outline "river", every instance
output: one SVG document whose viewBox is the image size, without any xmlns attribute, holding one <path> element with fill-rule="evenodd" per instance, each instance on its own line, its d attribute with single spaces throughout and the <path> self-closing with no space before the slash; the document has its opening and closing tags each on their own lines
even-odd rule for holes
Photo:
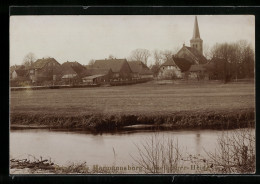
<svg viewBox="0 0 260 184">
<path fill-rule="evenodd" d="M 168 138 L 173 138 L 175 143 L 177 142 L 183 156 L 194 155 L 199 155 L 206 156 L 205 150 L 207 151 L 214 152 L 216 148 L 218 137 L 222 136 L 226 133 L 231 133 L 235 130 L 227 130 L 223 131 L 217 130 L 190 130 L 162 131 L 158 132 L 150 131 L 128 131 L 117 133 L 111 133 L 93 134 L 89 132 L 79 131 L 60 131 L 41 129 L 27 129 L 23 130 L 10 130 L 10 157 L 18 159 L 28 158 L 32 158 L 31 155 L 37 158 L 44 157 L 42 158 L 50 159 L 57 164 L 62 165 L 67 165 L 73 163 L 79 163 L 86 162 L 86 164 L 90 166 L 95 165 L 103 166 L 108 165 L 132 165 L 135 163 L 133 158 L 138 158 L 138 152 L 137 145 L 140 149 L 144 143 L 152 137 L 156 137 L 162 140 L 168 140 Z"/>
</svg>

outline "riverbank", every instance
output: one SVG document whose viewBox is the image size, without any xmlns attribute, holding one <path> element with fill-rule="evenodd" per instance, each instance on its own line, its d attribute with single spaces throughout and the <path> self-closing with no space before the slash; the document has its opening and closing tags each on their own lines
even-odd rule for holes
<svg viewBox="0 0 260 184">
<path fill-rule="evenodd" d="M 95 131 L 117 131 L 129 129 L 165 129 L 169 130 L 180 129 L 192 129 L 196 128 L 205 129 L 230 129 L 251 127 L 255 127 L 255 113 L 253 108 L 251 109 L 241 109 L 226 111 L 205 111 L 201 112 L 189 111 L 177 112 L 169 114 L 155 114 L 151 113 L 146 115 L 136 114 L 73 114 L 68 115 L 66 114 L 57 114 L 55 113 L 51 114 L 29 113 L 13 113 L 11 117 L 11 129 L 38 128 L 68 129 L 77 129 Z"/>
<path fill-rule="evenodd" d="M 10 162 L 10 173 L 13 174 L 94 174 L 90 170 L 86 165 L 85 163 L 77 164 L 72 164 L 68 166 L 60 166 L 54 163 L 50 160 L 46 159 L 43 160 L 35 159 L 33 161 L 28 159 L 11 159 Z"/>
</svg>

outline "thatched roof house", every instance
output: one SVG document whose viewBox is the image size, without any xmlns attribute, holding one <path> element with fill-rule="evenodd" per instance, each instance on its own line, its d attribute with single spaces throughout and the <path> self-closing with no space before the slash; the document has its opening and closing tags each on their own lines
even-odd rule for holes
<svg viewBox="0 0 260 184">
<path fill-rule="evenodd" d="M 128 63 L 134 75 L 134 77 L 139 78 L 153 78 L 153 73 L 143 62 L 139 61 L 132 61 L 128 62 Z"/>
<path fill-rule="evenodd" d="M 115 79 L 121 80 L 131 79 L 131 75 L 132 71 L 126 59 L 107 59 L 103 60 L 96 60 L 92 67 L 92 69 L 96 70 L 96 73 L 94 74 L 102 74 L 101 71 L 104 74 L 105 71 L 109 72 L 107 73 L 111 72 L 112 74 L 110 78 Z M 98 73 L 99 71 L 100 73 Z"/>
<path fill-rule="evenodd" d="M 79 79 L 89 75 L 86 68 L 82 65 L 79 63 L 75 61 L 76 62 L 67 62 L 69 61 L 66 62 L 61 65 L 62 69 L 62 79 L 76 78 L 80 78 Z"/>
<path fill-rule="evenodd" d="M 41 58 L 43 59 L 39 59 L 35 62 L 32 65 L 29 69 L 29 74 L 32 81 L 39 82 L 43 81 L 56 80 L 59 78 L 60 78 L 61 72 L 61 66 L 59 62 L 58 62 L 53 58 Z"/>
</svg>

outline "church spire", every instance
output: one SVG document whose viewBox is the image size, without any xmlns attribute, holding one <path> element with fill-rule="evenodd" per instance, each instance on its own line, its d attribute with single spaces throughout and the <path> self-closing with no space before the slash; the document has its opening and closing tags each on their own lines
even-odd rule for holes
<svg viewBox="0 0 260 184">
<path fill-rule="evenodd" d="M 195 16 L 194 28 L 193 33 L 193 39 L 200 38 L 199 28 L 198 25 L 197 16 Z"/>
<path fill-rule="evenodd" d="M 197 16 L 195 16 L 194 28 L 193 32 L 193 36 L 191 40 L 190 41 L 190 45 L 191 47 L 197 49 L 203 56 L 203 41 L 200 37 L 199 29 L 198 25 Z"/>
</svg>

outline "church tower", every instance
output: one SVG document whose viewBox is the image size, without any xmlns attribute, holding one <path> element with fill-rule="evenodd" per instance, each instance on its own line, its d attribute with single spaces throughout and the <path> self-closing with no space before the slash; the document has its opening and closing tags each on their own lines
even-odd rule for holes
<svg viewBox="0 0 260 184">
<path fill-rule="evenodd" d="M 193 32 L 193 36 L 191 40 L 190 41 L 190 46 L 197 49 L 203 56 L 203 41 L 200 37 L 199 29 L 198 25 L 197 16 L 195 16 L 194 28 Z"/>
</svg>

